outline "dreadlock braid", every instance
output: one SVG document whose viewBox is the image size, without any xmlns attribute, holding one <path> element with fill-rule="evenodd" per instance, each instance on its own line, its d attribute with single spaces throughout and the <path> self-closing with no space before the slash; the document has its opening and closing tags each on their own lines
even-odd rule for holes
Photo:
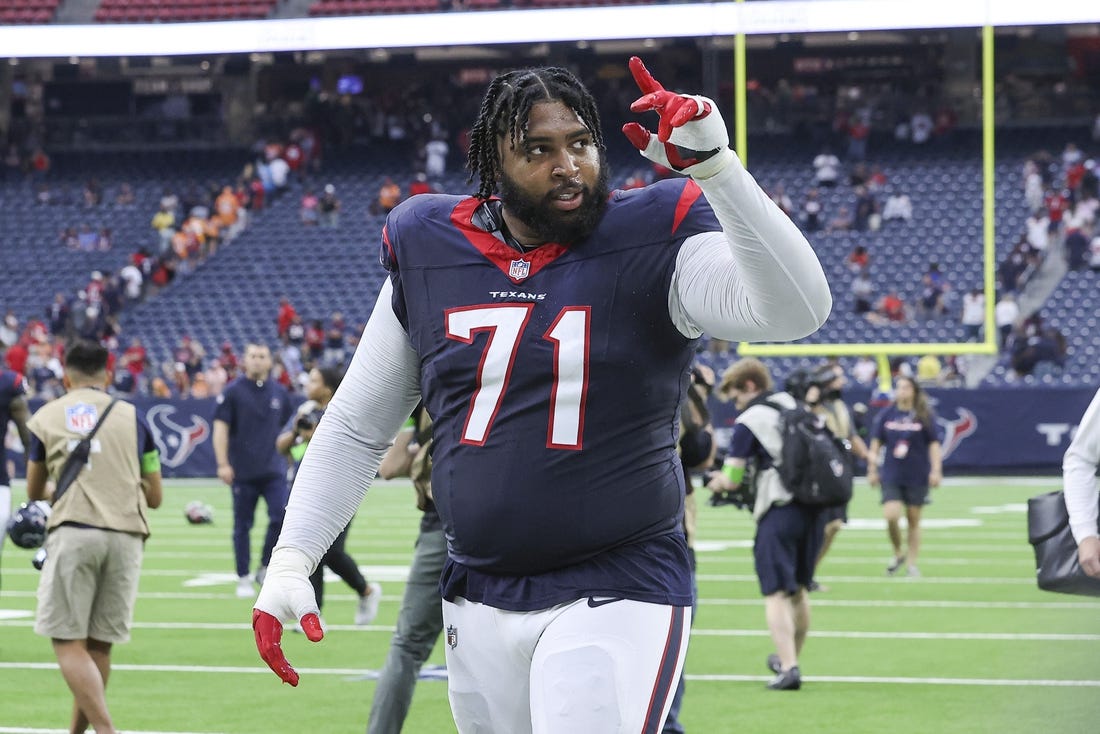
<svg viewBox="0 0 1100 734">
<path fill-rule="evenodd" d="M 534 104 L 545 101 L 560 101 L 575 111 L 592 134 L 594 143 L 600 150 L 604 149 L 603 136 L 595 101 L 581 82 L 568 70 L 558 67 L 545 67 L 534 69 L 513 70 L 497 76 L 490 84 L 483 99 L 479 114 L 471 130 L 467 167 L 470 172 L 467 182 L 478 176 L 480 184 L 477 196 L 482 199 L 488 199 L 496 192 L 501 165 L 497 138 L 507 136 L 511 148 L 525 143 L 530 110 Z"/>
</svg>

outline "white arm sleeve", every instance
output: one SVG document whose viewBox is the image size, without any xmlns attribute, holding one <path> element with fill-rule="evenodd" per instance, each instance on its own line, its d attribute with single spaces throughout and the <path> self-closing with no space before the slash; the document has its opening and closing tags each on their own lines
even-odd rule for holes
<svg viewBox="0 0 1100 734">
<path fill-rule="evenodd" d="M 1081 420 L 1076 433 L 1064 457 L 1063 468 L 1064 495 L 1073 535 L 1078 544 L 1084 539 L 1098 534 L 1098 488 L 1095 474 L 1100 463 L 1100 390 L 1098 390 Z"/>
<path fill-rule="evenodd" d="M 295 479 L 277 548 L 288 547 L 300 550 L 316 565 L 353 516 L 375 476 L 383 456 L 419 400 L 419 360 L 391 306 L 392 284 L 386 279 L 349 368 L 311 440 Z"/>
<path fill-rule="evenodd" d="M 829 286 L 817 256 L 801 232 L 758 185 L 736 158 L 712 178 L 697 181 L 722 227 L 722 232 L 701 233 L 687 239 L 679 252 L 669 298 L 670 315 L 680 332 L 691 339 L 705 333 L 730 341 L 791 341 L 814 333 L 825 321 L 833 305 Z"/>
</svg>

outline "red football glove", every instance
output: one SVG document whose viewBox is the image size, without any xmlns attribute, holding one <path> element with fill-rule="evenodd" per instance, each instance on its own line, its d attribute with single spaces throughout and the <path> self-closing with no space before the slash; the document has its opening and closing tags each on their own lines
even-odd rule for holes
<svg viewBox="0 0 1100 734">
<path fill-rule="evenodd" d="M 281 648 L 283 621 L 299 620 L 306 637 L 312 642 L 320 641 L 324 635 L 320 622 L 314 592 L 308 577 L 312 570 L 312 563 L 304 554 L 294 548 L 278 548 L 272 555 L 264 582 L 255 604 L 252 622 L 256 645 L 261 657 L 283 681 L 293 686 L 298 685 L 299 675 L 287 660 Z"/>
<path fill-rule="evenodd" d="M 299 674 L 288 662 L 281 647 L 281 639 L 284 626 L 274 616 L 254 608 L 252 622 L 256 644 L 261 657 L 282 680 L 292 686 L 298 686 Z M 324 634 L 317 615 L 311 613 L 304 616 L 300 623 L 307 638 L 312 642 L 320 641 Z"/>
<path fill-rule="evenodd" d="M 630 57 L 629 66 L 633 76 L 643 95 L 630 105 L 633 112 L 657 111 L 659 118 L 658 131 L 655 135 L 638 123 L 628 123 L 622 127 L 623 132 L 644 157 L 659 164 L 697 178 L 709 178 L 724 168 L 733 157 L 725 124 L 714 102 L 706 97 L 679 94 L 665 90 L 652 76 L 638 57 Z"/>
</svg>

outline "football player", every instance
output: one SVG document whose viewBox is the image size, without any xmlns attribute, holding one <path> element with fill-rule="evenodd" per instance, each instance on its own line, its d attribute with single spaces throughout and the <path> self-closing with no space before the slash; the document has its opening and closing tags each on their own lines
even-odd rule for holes
<svg viewBox="0 0 1100 734">
<path fill-rule="evenodd" d="M 360 503 L 388 446 L 421 397 L 434 422 L 432 490 L 449 548 L 441 583 L 451 710 L 460 733 L 657 731 L 665 718 L 685 656 L 692 600 L 690 559 L 683 530 L 684 478 L 676 448 L 678 424 L 696 341 L 705 332 L 727 340 L 794 340 L 819 329 L 832 307 L 828 283 L 810 244 L 737 161 L 714 101 L 664 90 L 636 57 L 628 64 L 642 94 L 630 109 L 659 115 L 656 134 L 632 121 L 622 130 L 643 156 L 685 176 L 609 195 L 605 144 L 595 101 L 576 76 L 561 68 L 523 69 L 502 74 L 491 81 L 472 129 L 468 165 L 481 184 L 475 196 L 420 195 L 391 211 L 382 233 L 381 260 L 389 272 L 350 369 L 313 440 L 297 477 L 282 533 L 254 610 L 253 625 L 259 653 L 285 682 L 299 681 L 280 648 L 283 621 L 299 620 L 311 641 L 322 637 L 308 575 Z"/>
</svg>

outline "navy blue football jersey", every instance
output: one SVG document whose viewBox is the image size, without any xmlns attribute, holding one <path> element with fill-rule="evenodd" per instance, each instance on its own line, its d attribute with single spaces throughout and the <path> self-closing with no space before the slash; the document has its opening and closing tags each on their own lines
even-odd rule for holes
<svg viewBox="0 0 1100 734">
<path fill-rule="evenodd" d="M 679 332 L 669 316 L 669 292 L 679 246 L 691 235 L 721 229 L 696 183 L 681 178 L 642 189 L 615 192 L 595 233 L 571 247 L 550 243 L 523 254 L 472 223 L 479 199 L 439 195 L 413 197 L 392 212 L 384 230 L 381 256 L 393 284 L 393 308 L 420 359 L 422 396 L 434 423 L 433 492 L 448 541 L 450 561 L 444 576 L 444 594 L 514 609 L 535 609 L 583 594 L 606 594 L 662 603 L 691 604 L 690 573 L 682 530 L 684 484 L 676 447 L 679 408 L 686 388 L 695 342 Z"/>
<path fill-rule="evenodd" d="M 19 373 L 9 370 L 0 370 L 0 486 L 9 486 L 11 478 L 8 473 L 7 469 L 6 450 L 3 444 L 3 439 L 7 432 L 9 422 L 11 418 L 10 411 L 11 403 L 18 398 L 26 395 L 26 381 Z M 25 451 L 30 447 L 24 447 Z"/>
</svg>

